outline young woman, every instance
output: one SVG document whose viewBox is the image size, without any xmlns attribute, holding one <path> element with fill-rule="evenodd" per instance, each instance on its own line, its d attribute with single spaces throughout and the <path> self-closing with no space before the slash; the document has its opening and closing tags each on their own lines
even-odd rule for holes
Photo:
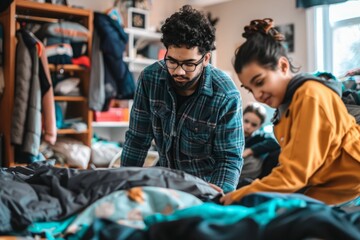
<svg viewBox="0 0 360 240">
<path fill-rule="evenodd" d="M 273 137 L 263 131 L 258 131 L 263 124 L 266 118 L 266 110 L 264 106 L 256 102 L 253 102 L 246 106 L 243 112 L 243 124 L 245 139 L 245 148 L 243 153 L 244 163 L 241 173 L 240 179 L 255 179 L 259 177 L 262 171 L 262 166 L 265 158 L 271 153 L 276 151 L 280 149 L 279 145 Z"/>
<path fill-rule="evenodd" d="M 339 95 L 341 91 L 341 83 L 318 79 L 312 75 L 300 74 L 295 75 L 296 68 L 292 65 L 281 42 L 285 38 L 274 29 L 272 19 L 252 20 L 250 25 L 245 27 L 243 36 L 247 41 L 237 49 L 235 56 L 234 67 L 242 86 L 250 91 L 254 96 L 256 100 L 277 109 L 273 120 L 275 135 L 281 147 L 281 152 L 279 156 L 279 166 L 275 167 L 269 175 L 222 197 L 220 201 L 226 205 L 238 200 L 247 194 L 264 191 L 269 192 L 292 193 L 301 191 L 306 195 L 329 204 L 342 205 L 360 205 L 360 126 L 356 124 L 354 117 L 348 114 L 347 110 Z"/>
</svg>

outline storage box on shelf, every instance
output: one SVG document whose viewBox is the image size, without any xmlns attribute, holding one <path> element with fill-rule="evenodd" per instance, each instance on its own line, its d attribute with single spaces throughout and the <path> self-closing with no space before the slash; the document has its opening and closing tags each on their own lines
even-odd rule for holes
<svg viewBox="0 0 360 240">
<path fill-rule="evenodd" d="M 125 133 L 129 125 L 129 118 L 130 112 L 132 105 L 132 100 L 112 100 L 108 111 L 98 112 L 94 112 L 94 121 L 92 124 L 93 129 L 95 134 L 104 139 L 112 141 L 124 142 L 125 138 Z"/>
<path fill-rule="evenodd" d="M 5 162 L 2 166 L 11 166 L 15 164 L 14 159 L 14 149 L 11 143 L 11 132 L 12 114 L 14 106 L 15 74 L 16 38 L 15 34 L 19 26 L 15 19 L 20 16 L 25 20 L 41 22 L 57 22 L 60 20 L 76 22 L 81 24 L 89 30 L 88 39 L 88 56 L 91 56 L 92 37 L 93 25 L 93 14 L 91 10 L 78 9 L 60 5 L 23 0 L 14 0 L 11 4 L 8 9 L 1 13 L 0 18 L 0 22 L 4 28 L 4 68 L 5 90 L 0 102 L 0 111 L 1 115 L 0 122 L 0 132 L 4 134 L 4 140 Z M 81 117 L 88 127 L 85 131 L 78 132 L 72 129 L 62 129 L 58 130 L 58 134 L 65 134 L 73 137 L 83 142 L 85 145 L 90 146 L 92 133 L 92 113 L 88 107 L 88 95 L 90 71 L 76 65 L 60 65 L 65 72 L 72 72 L 78 76 L 81 80 L 82 96 L 55 96 L 55 101 L 60 101 L 67 102 L 71 105 L 75 105 L 78 116 Z M 49 67 L 52 72 L 57 71 L 59 66 L 50 65 Z"/>
<path fill-rule="evenodd" d="M 129 112 L 128 108 L 120 108 L 110 107 L 108 111 L 102 112 L 95 111 L 94 114 L 94 121 L 97 122 L 128 122 L 129 120 Z"/>
</svg>

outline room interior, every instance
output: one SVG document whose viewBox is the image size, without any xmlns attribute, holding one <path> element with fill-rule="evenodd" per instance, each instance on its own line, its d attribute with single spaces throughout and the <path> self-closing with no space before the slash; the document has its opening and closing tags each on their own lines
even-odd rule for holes
<svg viewBox="0 0 360 240">
<path fill-rule="evenodd" d="M 203 181 L 188 174 L 165 169 L 149 168 L 155 165 L 159 157 L 154 142 L 148 153 L 143 170 L 135 168 L 126 169 L 120 167 L 120 159 L 133 101 L 130 97 L 102 99 L 104 105 L 96 105 L 96 100 L 101 96 L 99 88 L 96 92 L 89 82 L 98 74 L 93 54 L 102 36 L 95 22 L 101 18 L 96 13 L 107 14 L 122 27 L 120 31 L 128 40 L 122 42 L 124 65 L 131 75 L 129 89 L 136 87 L 137 80 L 144 68 L 163 58 L 165 50 L 160 41 L 161 37 L 159 30 L 164 20 L 183 5 L 188 4 L 216 18 L 216 50 L 212 54 L 211 64 L 226 72 L 234 81 L 241 94 L 243 107 L 255 101 L 254 96 L 242 87 L 233 68 L 234 50 L 245 41 L 241 35 L 243 26 L 253 19 L 271 17 L 282 31 L 289 31 L 289 57 L 295 65 L 301 67 L 301 72 L 333 72 L 338 79 L 344 80 L 346 71 L 360 67 L 359 47 L 350 49 L 349 44 L 360 46 L 355 38 L 360 37 L 360 14 L 356 7 L 360 7 L 360 0 L 322 1 L 333 3 L 308 5 L 317 1 L 285 0 L 268 1 L 258 0 L 249 1 L 239 0 L 158 0 L 138 1 L 108 0 L 97 1 L 89 0 L 46 1 L 14 0 L 0 13 L 2 54 L 1 68 L 5 86 L 2 91 L 0 84 L 0 160 L 1 172 L 12 172 L 0 180 L 0 195 L 18 192 L 7 199 L 0 197 L 0 208 L 7 209 L 0 213 L 0 235 L 0 239 L 34 239 L 111 239 L 130 239 L 238 239 L 241 235 L 247 239 L 308 239 L 312 237 L 323 239 L 360 239 L 360 207 L 344 208 L 340 211 L 327 206 L 319 205 L 316 200 L 296 196 L 284 197 L 263 195 L 244 199 L 241 206 L 236 205 L 226 210 L 202 203 L 210 202 L 219 197 L 218 193 Z M 43 166 L 39 163 L 19 162 L 19 148 L 15 147 L 12 139 L 13 112 L 18 106 L 15 98 L 20 95 L 19 84 L 15 81 L 19 56 L 17 33 L 19 29 L 41 29 L 46 23 L 66 27 L 65 22 L 77 22 L 79 26 L 70 26 L 83 34 L 82 40 L 74 40 L 72 44 L 81 44 L 78 62 L 66 63 L 50 62 L 45 72 L 58 82 L 64 78 L 73 82 L 62 89 L 53 82 L 53 89 L 58 92 L 51 97 L 53 117 L 51 125 L 56 125 L 56 144 L 50 144 L 40 140 L 44 138 L 46 117 L 42 116 L 41 135 L 35 152 L 40 153 L 49 163 Z M 341 29 L 355 25 L 351 42 L 345 42 L 335 36 Z M 261 130 L 273 134 L 271 119 L 275 110 L 265 105 L 267 112 L 266 122 Z M 360 91 L 360 72 L 352 78 L 353 89 Z M 352 60 L 344 63 L 337 61 L 339 51 L 345 52 Z M 313 231 L 314 227 L 321 223 L 332 231 Z M 301 228 L 306 234 L 302 237 L 296 238 L 301 230 L 293 230 L 293 226 L 302 224 Z M 335 16 L 336 6 L 346 5 L 350 6 L 341 10 L 342 15 Z M 308 214 L 312 216 L 307 223 L 302 217 Z M 19 183 L 11 184 L 15 178 L 22 179 Z M 133 21 L 140 15 L 140 25 Z M 180 215 L 170 215 L 177 210 L 186 210 L 176 212 Z M 57 38 L 64 39 L 63 32 Z M 283 218 L 277 218 L 283 210 Z M 45 196 L 48 191 L 52 192 L 49 197 Z M 26 183 L 31 177 L 30 186 Z M 44 37 L 45 42 L 52 39 Z M 55 192 L 64 193 L 62 197 Z M 19 204 L 16 199 L 23 199 Z"/>
</svg>

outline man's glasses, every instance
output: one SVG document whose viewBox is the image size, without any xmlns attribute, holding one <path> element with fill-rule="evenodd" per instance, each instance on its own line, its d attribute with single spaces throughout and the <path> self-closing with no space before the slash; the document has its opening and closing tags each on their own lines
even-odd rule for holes
<svg viewBox="0 0 360 240">
<path fill-rule="evenodd" d="M 165 58 L 164 60 L 166 65 L 168 69 L 175 69 L 179 66 L 186 72 L 194 72 L 197 66 L 202 63 L 203 60 L 205 56 L 205 53 L 201 58 L 200 60 L 195 63 L 185 62 L 180 63 L 180 62 L 174 59 Z"/>
</svg>

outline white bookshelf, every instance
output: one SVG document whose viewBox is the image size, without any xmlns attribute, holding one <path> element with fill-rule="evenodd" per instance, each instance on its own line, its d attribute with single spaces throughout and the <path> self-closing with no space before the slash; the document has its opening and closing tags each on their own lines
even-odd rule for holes
<svg viewBox="0 0 360 240">
<path fill-rule="evenodd" d="M 93 128 L 100 128 L 104 127 L 115 128 L 127 128 L 129 126 L 129 122 L 93 122 L 92 125 Z"/>
<path fill-rule="evenodd" d="M 144 39 L 151 40 L 160 41 L 162 34 L 160 33 L 147 30 L 143 29 L 131 28 L 125 28 L 124 30 L 128 35 L 129 36 L 128 43 L 128 48 L 125 54 L 124 58 L 124 62 L 128 62 L 129 70 L 134 73 L 138 73 L 142 71 L 145 67 L 152 64 L 158 60 L 159 59 L 151 59 L 140 57 L 137 56 L 136 41 L 140 39 Z"/>
</svg>

